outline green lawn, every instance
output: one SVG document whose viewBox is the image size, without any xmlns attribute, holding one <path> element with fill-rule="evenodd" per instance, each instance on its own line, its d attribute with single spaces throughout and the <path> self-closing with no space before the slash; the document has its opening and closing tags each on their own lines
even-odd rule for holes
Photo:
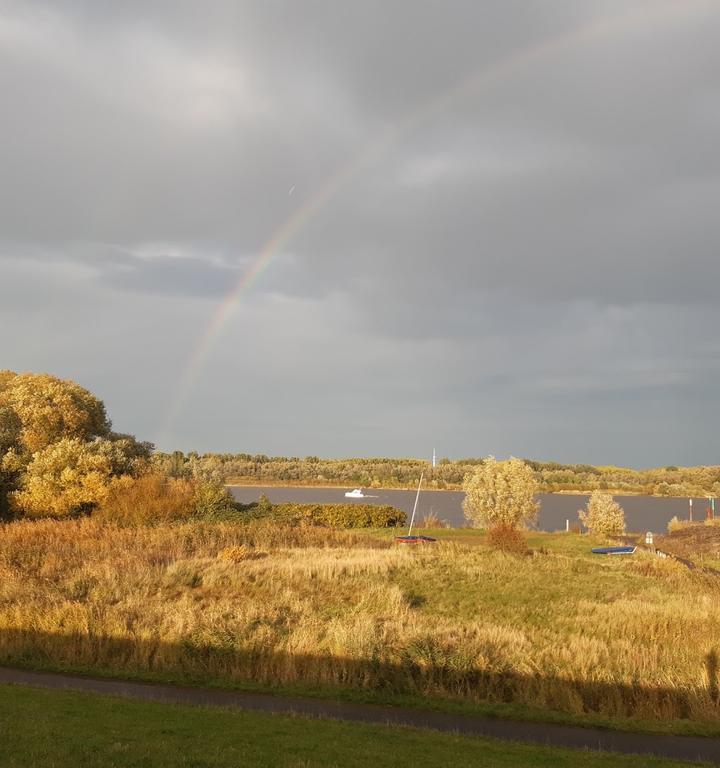
<svg viewBox="0 0 720 768">
<path fill-rule="evenodd" d="M 625 757 L 512 744 L 498 741 L 395 728 L 272 715 L 143 702 L 80 693 L 48 691 L 18 686 L 0 686 L 0 764 L 5 768 L 40 766 L 47 768 L 81 768 L 85 766 L 106 766 L 110 768 L 168 768 L 173 765 L 188 768 L 261 767 L 314 768 L 324 766 L 374 766 L 481 766 L 485 768 L 519 766 L 568 766 L 633 768 L 677 766 L 677 762 L 652 758 Z"/>
</svg>

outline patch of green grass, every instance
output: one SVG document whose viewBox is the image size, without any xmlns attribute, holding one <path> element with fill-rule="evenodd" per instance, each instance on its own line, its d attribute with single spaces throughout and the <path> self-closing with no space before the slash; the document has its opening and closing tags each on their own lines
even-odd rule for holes
<svg viewBox="0 0 720 768">
<path fill-rule="evenodd" d="M 632 768 L 669 768 L 681 763 L 662 759 L 601 754 L 532 746 L 404 728 L 396 728 L 276 715 L 134 701 L 82 693 L 50 691 L 18 686 L 0 686 L 0 763 L 6 768 L 22 768 L 41 765 L 47 768 L 79 768 L 102 765 L 112 768 L 220 768 L 241 766 L 303 768 L 373 766 L 377 768 L 405 765 L 422 767 L 454 765 L 504 768 L 512 766 L 568 766 Z"/>
<path fill-rule="evenodd" d="M 583 534 L 561 532 L 527 531 L 528 547 L 532 550 L 545 550 L 570 556 L 598 558 L 591 553 L 592 547 L 601 546 L 607 544 L 607 540 L 601 537 Z M 487 534 L 484 529 L 476 528 L 451 528 L 425 529 L 416 527 L 413 532 L 422 535 L 431 536 L 441 542 L 452 542 L 463 545 L 472 545 L 485 546 Z M 389 529 L 369 529 L 368 532 L 381 538 L 393 538 L 398 535 L 404 535 L 407 531 L 403 529 Z"/>
<path fill-rule="evenodd" d="M 334 701 L 388 706 L 510 720 L 596 728 L 635 733 L 647 733 L 720 738 L 720 730 L 715 722 L 700 720 L 649 720 L 638 717 L 615 717 L 592 713 L 579 715 L 513 702 L 470 702 L 462 699 L 336 686 L 310 686 L 300 683 L 281 683 L 270 685 L 249 682 L 239 683 L 194 675 L 150 672 L 138 673 L 125 670 L 105 670 L 99 668 L 36 660 L 31 663 L 13 663 L 14 668 L 40 672 L 51 672 L 137 682 L 195 686 L 205 688 L 315 699 L 328 699 Z"/>
<path fill-rule="evenodd" d="M 429 614 L 467 621 L 478 620 L 490 614 L 507 626 L 522 628 L 532 625 L 542 627 L 553 621 L 568 598 L 567 582 L 548 577 L 548 570 L 559 556 L 566 563 L 572 558 L 571 575 L 578 590 L 572 598 L 605 602 L 641 587 L 641 578 L 628 574 L 619 560 L 599 557 L 591 553 L 591 548 L 605 542 L 600 537 L 559 534 L 533 533 L 527 539 L 532 552 L 528 556 L 536 561 L 532 582 L 528 582 L 527 569 L 505 569 L 499 573 L 485 572 L 478 578 L 480 559 L 490 554 L 484 547 L 484 536 L 476 535 L 469 546 L 478 545 L 471 555 L 456 563 L 446 558 L 427 558 L 422 568 L 404 570 L 393 577 L 406 593 L 416 598 L 416 606 Z M 453 542 L 466 547 L 469 538 L 464 531 L 438 537 L 442 543 Z M 518 565 L 524 558 L 508 555 L 509 559 L 518 558 Z M 599 570 L 603 579 L 592 578 Z M 473 568 L 473 557 L 478 566 L 478 573 Z"/>
</svg>

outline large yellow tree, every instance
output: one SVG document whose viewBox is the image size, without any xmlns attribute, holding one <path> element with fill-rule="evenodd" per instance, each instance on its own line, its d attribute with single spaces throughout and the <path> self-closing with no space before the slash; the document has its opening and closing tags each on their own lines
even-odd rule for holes
<svg viewBox="0 0 720 768">
<path fill-rule="evenodd" d="M 515 527 L 532 524 L 536 519 L 539 508 L 535 498 L 539 487 L 533 471 L 524 461 L 514 458 L 500 462 L 490 455 L 474 472 L 466 476 L 463 487 L 466 495 L 463 505 L 465 516 L 477 525 L 488 527 L 502 526 Z"/>
<path fill-rule="evenodd" d="M 0 408 L 10 409 L 20 422 L 18 441 L 20 450 L 30 455 L 64 438 L 86 441 L 111 434 L 111 426 L 102 401 L 76 383 L 45 374 L 16 374 L 3 370 L 0 374 Z"/>
<path fill-rule="evenodd" d="M 76 383 L 45 374 L 17 374 L 11 371 L 0 371 L 0 518 L 7 516 L 10 510 L 16 514 L 32 516 L 62 516 L 89 511 L 102 501 L 112 478 L 125 476 L 134 477 L 146 470 L 152 446 L 135 440 L 132 436 L 113 433 L 102 401 Z"/>
</svg>

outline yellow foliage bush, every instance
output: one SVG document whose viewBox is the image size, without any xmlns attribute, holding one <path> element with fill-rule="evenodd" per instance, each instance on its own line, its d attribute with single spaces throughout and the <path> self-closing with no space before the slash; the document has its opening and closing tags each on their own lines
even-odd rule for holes
<svg viewBox="0 0 720 768">
<path fill-rule="evenodd" d="M 98 519 L 122 525 L 143 525 L 181 521 L 190 519 L 195 511 L 195 484 L 191 480 L 183 478 L 170 478 L 157 473 L 149 473 L 136 478 L 125 476 L 113 480 L 106 495 L 94 513 Z"/>
<path fill-rule="evenodd" d="M 593 491 L 588 502 L 585 510 L 580 510 L 578 514 L 581 521 L 590 532 L 607 536 L 613 536 L 622 535 L 625 531 L 625 520 L 624 511 L 620 505 L 614 501 L 612 495 L 598 491 Z"/>
<path fill-rule="evenodd" d="M 242 545 L 238 546 L 231 546 L 223 548 L 217 555 L 217 559 L 226 562 L 238 563 L 249 560 L 260 559 L 267 556 L 267 553 Z"/>
<path fill-rule="evenodd" d="M 217 554 L 217 559 L 229 562 L 239 562 L 248 559 L 249 551 L 247 547 L 242 545 L 238 546 L 231 546 L 223 549 Z"/>
<path fill-rule="evenodd" d="M 23 475 L 21 489 L 10 494 L 11 503 L 15 510 L 31 517 L 48 516 L 61 517 L 89 511 L 107 497 L 111 468 L 107 457 L 93 452 L 89 446 L 76 439 L 63 439 L 34 454 Z"/>
</svg>

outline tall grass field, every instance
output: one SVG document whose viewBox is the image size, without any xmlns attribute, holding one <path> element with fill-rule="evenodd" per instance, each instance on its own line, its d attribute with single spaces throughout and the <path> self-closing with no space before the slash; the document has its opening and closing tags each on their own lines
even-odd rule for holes
<svg viewBox="0 0 720 768">
<path fill-rule="evenodd" d="M 447 531 L 436 545 L 416 549 L 396 547 L 389 532 L 362 533 L 272 524 L 201 523 L 120 528 L 91 519 L 57 521 L 15 522 L 0 526 L 0 660 L 1 664 L 66 669 L 234 686 L 277 687 L 301 692 L 419 700 L 427 705 L 522 707 L 543 713 L 620 723 L 630 718 L 652 724 L 702 724 L 705 732 L 720 732 L 717 650 L 720 646 L 720 582 L 710 574 L 689 570 L 676 562 L 639 553 L 631 558 L 597 557 L 588 552 L 596 542 L 591 536 L 537 534 L 530 538 L 531 554 L 516 557 L 491 550 L 475 532 Z"/>
</svg>

